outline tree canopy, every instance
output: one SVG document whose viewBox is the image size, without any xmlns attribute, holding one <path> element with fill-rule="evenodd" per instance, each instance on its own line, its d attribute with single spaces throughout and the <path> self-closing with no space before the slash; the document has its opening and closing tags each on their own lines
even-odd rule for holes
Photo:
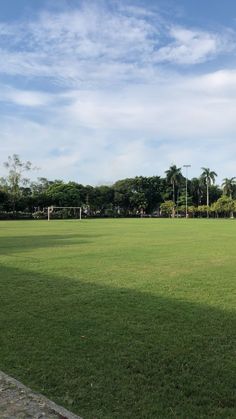
<svg viewBox="0 0 236 419">
<path fill-rule="evenodd" d="M 147 177 L 139 176 L 118 180 L 114 184 L 97 186 L 85 185 L 73 181 L 65 182 L 59 179 L 51 180 L 41 176 L 37 181 L 32 182 L 24 175 L 34 168 L 30 161 L 23 162 L 18 155 L 10 156 L 4 166 L 7 170 L 7 176 L 0 178 L 0 211 L 6 214 L 19 211 L 32 214 L 36 211 L 43 212 L 49 206 L 80 206 L 87 216 L 135 216 L 156 215 L 169 216 L 171 211 L 171 216 L 184 214 L 186 201 L 186 185 L 190 216 L 223 215 L 234 212 L 234 204 L 224 201 L 224 210 L 220 210 L 223 204 L 222 195 L 234 201 L 236 193 L 236 177 L 224 179 L 221 187 L 215 184 L 216 172 L 206 168 L 202 168 L 202 172 L 198 178 L 186 179 L 182 174 L 181 169 L 172 164 L 165 173 L 166 177 L 156 176 Z M 226 204 L 229 205 L 226 210 Z"/>
</svg>

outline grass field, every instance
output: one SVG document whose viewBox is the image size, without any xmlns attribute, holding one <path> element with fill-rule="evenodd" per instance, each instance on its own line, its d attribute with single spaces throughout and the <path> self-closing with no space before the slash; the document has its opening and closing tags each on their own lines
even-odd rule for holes
<svg viewBox="0 0 236 419">
<path fill-rule="evenodd" d="M 236 220 L 188 220 L 128 219 L 122 220 L 107 220 L 8 222 L 0 222 L 0 322 L 1 326 L 0 369 L 20 380 L 34 389 L 43 393 L 86 419 L 105 418 L 236 418 L 236 310 Z"/>
</svg>

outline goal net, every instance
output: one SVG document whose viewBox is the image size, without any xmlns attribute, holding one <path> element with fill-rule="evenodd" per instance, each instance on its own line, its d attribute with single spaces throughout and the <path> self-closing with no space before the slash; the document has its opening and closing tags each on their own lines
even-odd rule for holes
<svg viewBox="0 0 236 419">
<path fill-rule="evenodd" d="M 65 207 L 51 206 L 47 208 L 47 212 L 48 220 L 49 221 L 53 219 L 77 219 L 81 220 L 82 218 L 82 207 Z"/>
</svg>

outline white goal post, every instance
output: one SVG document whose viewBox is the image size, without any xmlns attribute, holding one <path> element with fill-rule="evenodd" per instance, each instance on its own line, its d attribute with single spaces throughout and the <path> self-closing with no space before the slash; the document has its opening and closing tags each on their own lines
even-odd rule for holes
<svg viewBox="0 0 236 419">
<path fill-rule="evenodd" d="M 61 207 L 55 206 L 51 206 L 47 208 L 48 221 L 50 221 L 51 217 L 51 215 L 55 209 L 59 209 L 63 210 L 64 209 L 68 209 L 79 210 L 79 220 L 83 219 L 82 218 L 82 207 Z"/>
</svg>

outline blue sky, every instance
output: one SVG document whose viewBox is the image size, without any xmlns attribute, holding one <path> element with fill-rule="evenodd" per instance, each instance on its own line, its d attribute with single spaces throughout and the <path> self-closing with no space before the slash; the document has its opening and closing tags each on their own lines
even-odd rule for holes
<svg viewBox="0 0 236 419">
<path fill-rule="evenodd" d="M 217 0 L 117 1 L 37 0 L 9 0 L 0 3 L 0 86 L 1 162 L 5 161 L 8 155 L 16 153 L 24 160 L 30 160 L 41 169 L 33 177 L 45 176 L 51 179 L 59 178 L 94 185 L 111 182 L 125 177 L 161 175 L 172 163 L 181 166 L 191 163 L 190 176 L 199 176 L 202 167 L 209 167 L 218 173 L 218 184 L 225 177 L 235 176 L 236 145 L 236 3 L 232 0 Z M 2 164 L 0 176 L 5 174 Z"/>
</svg>

